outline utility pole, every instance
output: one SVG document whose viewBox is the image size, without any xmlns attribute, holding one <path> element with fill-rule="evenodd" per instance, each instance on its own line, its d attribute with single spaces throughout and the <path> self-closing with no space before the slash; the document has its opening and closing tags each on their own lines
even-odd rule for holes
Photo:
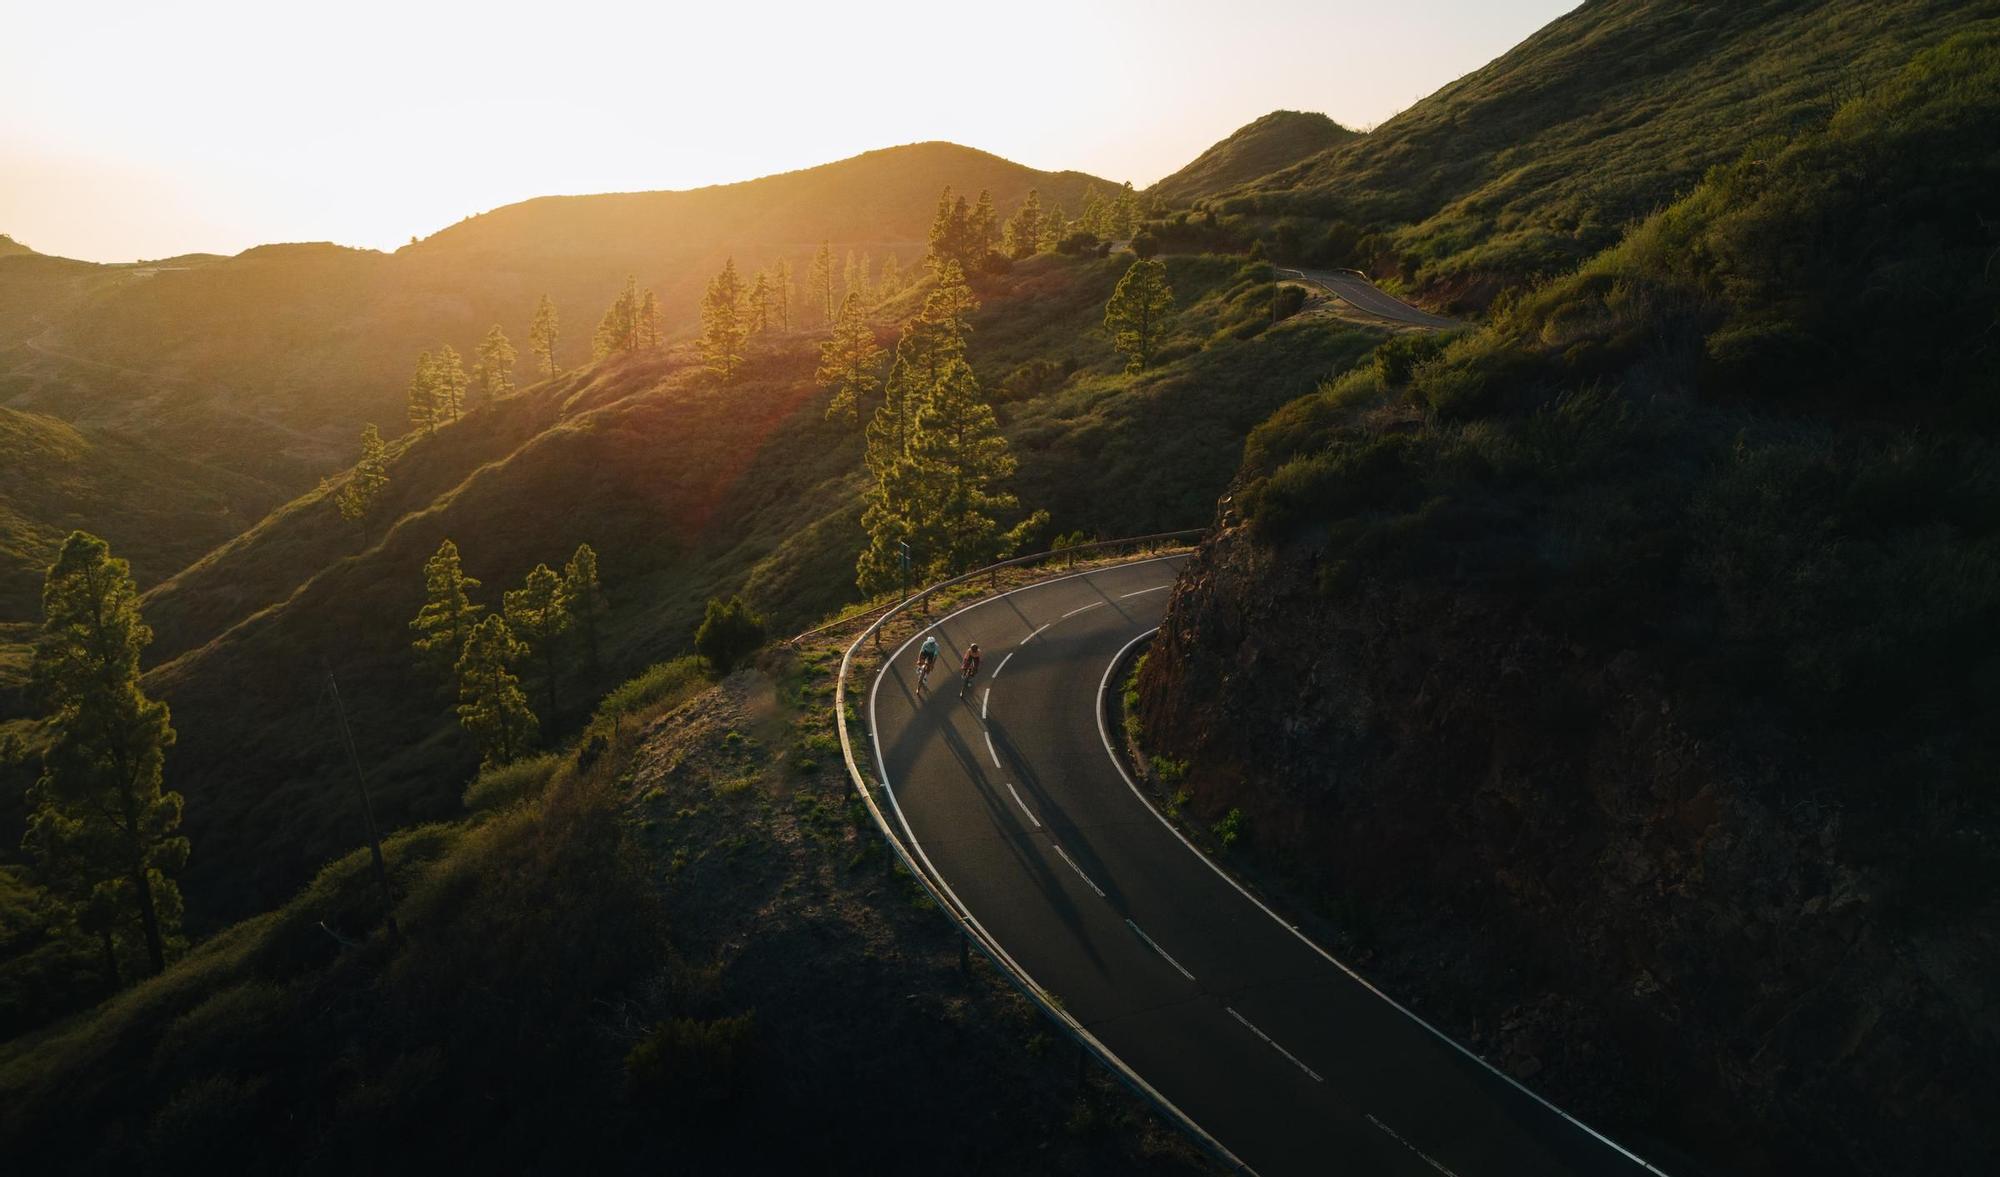
<svg viewBox="0 0 2000 1177">
<path fill-rule="evenodd" d="M 371 850 L 373 869 L 382 895 L 385 922 L 392 942 L 400 941 L 400 932 L 394 916 L 394 903 L 388 879 L 377 826 L 362 767 L 333 672 L 329 665 L 326 669 L 327 682 L 332 697 L 343 741 L 349 754 L 354 773 Z"/>
</svg>

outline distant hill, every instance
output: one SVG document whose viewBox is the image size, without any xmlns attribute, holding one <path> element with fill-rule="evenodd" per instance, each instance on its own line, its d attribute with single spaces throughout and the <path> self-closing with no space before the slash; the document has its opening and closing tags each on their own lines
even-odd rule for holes
<svg viewBox="0 0 2000 1177">
<path fill-rule="evenodd" d="M 17 241 L 7 234 L 0 234 L 0 257 L 4 257 L 37 253 L 33 249 Z"/>
<path fill-rule="evenodd" d="M 825 166 L 696 191 L 539 198 L 471 218 L 392 254 L 319 243 L 265 245 L 223 260 L 204 254 L 127 265 L 99 265 L 19 251 L 0 259 L 0 404 L 138 438 L 197 463 L 297 494 L 352 457 L 364 421 L 393 436 L 404 430 L 404 389 L 418 351 L 449 343 L 468 359 L 489 326 L 500 323 L 522 353 L 520 380 L 531 380 L 525 336 L 538 295 L 549 292 L 562 314 L 561 364 L 568 368 L 589 358 L 593 328 L 629 272 L 658 293 L 669 335 L 691 328 L 701 288 L 728 255 L 746 270 L 789 259 L 801 284 L 811 252 L 830 240 L 839 263 L 849 251 L 912 266 L 922 253 L 940 189 L 949 185 L 971 196 L 987 188 L 1004 216 L 1032 189 L 1075 212 L 1094 179 L 1076 172 L 1047 173 L 945 142 L 883 149 Z M 110 533 L 116 526 L 86 511 L 74 521 Z M 13 618 L 16 604 L 0 597 L 0 623 Z M 17 562 L 0 577 L 40 571 Z M 227 538 L 197 527 L 207 542 Z"/>
<path fill-rule="evenodd" d="M 1183 168 L 1152 185 L 1148 193 L 1172 204 L 1185 204 L 1229 190 L 1299 162 L 1359 135 L 1321 113 L 1280 110 L 1266 115 L 1241 128 L 1209 148 Z"/>
<path fill-rule="evenodd" d="M 1311 259 L 1332 264 L 1355 264 L 1429 283 L 1485 273 L 1517 277 L 1564 270 L 1614 242 L 1626 225 L 1685 192 L 1712 166 L 1733 161 L 1752 145 L 1822 124 L 1841 104 L 1977 16 L 2000 13 L 1993 0 L 1834 0 L 1825 4 L 1775 0 L 1693 5 L 1676 0 L 1601 0 L 1576 7 L 1488 65 L 1442 88 L 1377 128 L 1259 181 L 1223 202 L 1225 210 L 1260 216 L 1297 215 L 1341 221 L 1380 236 L 1353 255 Z"/>
</svg>

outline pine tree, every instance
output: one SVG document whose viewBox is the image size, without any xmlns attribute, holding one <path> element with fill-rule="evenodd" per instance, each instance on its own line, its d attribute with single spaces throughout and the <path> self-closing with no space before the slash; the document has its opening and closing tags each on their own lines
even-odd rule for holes
<svg viewBox="0 0 2000 1177">
<path fill-rule="evenodd" d="M 741 305 L 742 287 L 731 258 L 726 260 L 723 270 L 711 280 L 701 304 L 701 354 L 707 367 L 725 382 L 733 379 L 741 362 L 746 333 Z"/>
<path fill-rule="evenodd" d="M 947 263 L 957 266 L 963 275 L 973 272 L 984 259 L 984 250 L 979 248 L 972 212 L 962 196 L 954 197 L 948 185 L 941 193 L 937 210 L 930 231 L 926 265 L 935 275 Z"/>
<path fill-rule="evenodd" d="M 597 556 L 589 543 L 579 545 L 564 571 L 564 588 L 576 629 L 583 643 L 588 672 L 594 680 L 600 672 L 599 633 L 608 608 L 599 580 Z"/>
<path fill-rule="evenodd" d="M 1108 227 L 1104 236 L 1117 240 L 1129 239 L 1135 233 L 1140 217 L 1139 202 L 1132 183 L 1127 180 L 1109 204 L 1107 211 Z"/>
<path fill-rule="evenodd" d="M 805 280 L 805 292 L 809 303 L 814 306 L 823 325 L 831 325 L 836 310 L 833 298 L 834 270 L 832 254 L 829 243 L 823 242 L 810 263 Z"/>
<path fill-rule="evenodd" d="M 552 726 L 559 722 L 558 688 L 563 652 L 561 641 L 571 624 L 570 608 L 563 578 L 545 564 L 538 564 L 527 576 L 521 588 L 504 593 L 503 606 L 506 623 L 538 670 L 542 687 L 543 716 Z"/>
<path fill-rule="evenodd" d="M 166 704 L 148 698 L 140 686 L 139 657 L 153 636 L 139 613 L 137 590 L 125 560 L 113 558 L 105 541 L 82 531 L 70 533 L 48 571 L 43 590 L 44 619 L 31 664 L 33 690 L 50 706 L 42 774 L 27 796 L 31 810 L 24 843 L 61 894 L 91 909 L 115 978 L 117 933 L 138 927 L 151 973 L 163 971 L 170 948 L 177 947 L 182 906 L 178 886 L 168 877 L 186 865 L 189 840 L 174 834 L 182 817 L 182 796 L 161 788 L 164 755 L 175 739 Z"/>
<path fill-rule="evenodd" d="M 855 289 L 861 296 L 865 303 L 872 303 L 875 299 L 871 276 L 872 257 L 865 252 L 861 255 L 858 265 Z"/>
<path fill-rule="evenodd" d="M 1069 224 L 1061 205 L 1059 204 L 1045 214 L 1039 244 L 1041 249 L 1047 251 L 1055 251 L 1068 232 Z"/>
<path fill-rule="evenodd" d="M 447 538 L 425 565 L 426 600 L 410 627 L 417 633 L 412 645 L 422 660 L 441 676 L 451 673 L 474 624 L 483 608 L 470 600 L 469 591 L 479 587 L 480 581 L 463 575 L 458 548 Z"/>
<path fill-rule="evenodd" d="M 846 254 L 842 272 L 842 279 L 840 299 L 844 303 L 846 295 L 857 292 L 857 277 L 858 259 L 854 251 L 850 249 Z"/>
<path fill-rule="evenodd" d="M 523 656 L 523 649 L 501 616 L 487 617 L 472 628 L 454 668 L 459 690 L 457 713 L 462 727 L 479 743 L 483 766 L 498 766 L 513 761 L 532 744 L 539 726 L 510 664 Z"/>
<path fill-rule="evenodd" d="M 1014 473 L 1017 465 L 992 409 L 983 397 L 971 367 L 961 357 L 952 360 L 918 405 L 911 428 L 908 455 L 916 497 L 908 504 L 909 529 L 932 574 L 950 575 L 991 561 L 1019 542 L 1026 530 L 1040 525 L 1045 515 L 1029 521 L 1002 540 L 998 516 L 1018 509 L 1017 499 L 996 485 Z"/>
<path fill-rule="evenodd" d="M 638 307 L 635 332 L 635 346 L 639 349 L 649 350 L 658 347 L 661 341 L 661 329 L 658 302 L 654 291 L 649 287 L 644 292 Z"/>
<path fill-rule="evenodd" d="M 539 298 L 529 336 L 531 351 L 542 360 L 548 377 L 554 377 L 557 372 L 555 351 L 559 336 L 559 318 L 555 305 L 546 293 Z"/>
<path fill-rule="evenodd" d="M 792 326 L 792 311 L 795 300 L 795 286 L 790 261 L 781 259 L 776 268 L 773 286 L 774 312 L 779 329 L 789 331 Z"/>
<path fill-rule="evenodd" d="M 882 354 L 863 308 L 863 297 L 857 292 L 850 292 L 844 301 L 832 337 L 820 345 L 821 362 L 815 378 L 834 395 L 825 413 L 828 420 L 845 415 L 854 424 L 860 424 L 863 401 L 872 398 L 879 383 L 879 368 Z"/>
<path fill-rule="evenodd" d="M 629 275 L 625 287 L 601 319 L 593 340 L 593 356 L 600 361 L 611 355 L 630 352 L 638 348 L 641 335 L 641 318 L 643 302 L 634 276 Z"/>
<path fill-rule="evenodd" d="M 456 422 L 463 413 L 465 394 L 470 383 L 458 353 L 448 344 L 443 346 L 434 361 L 433 372 L 433 395 L 434 417 L 447 422 Z"/>
<path fill-rule="evenodd" d="M 771 320 L 771 295 L 770 282 L 766 273 L 760 270 L 755 275 L 746 299 L 746 331 L 749 338 L 761 335 L 769 329 Z"/>
<path fill-rule="evenodd" d="M 999 234 L 998 216 L 990 191 L 982 189 L 967 219 L 967 244 L 972 254 L 967 260 L 971 266 L 981 266 L 994 248 Z"/>
<path fill-rule="evenodd" d="M 911 457 L 913 419 L 924 401 L 954 363 L 963 360 L 968 316 L 977 305 L 955 262 L 945 261 L 939 266 L 937 286 L 930 292 L 921 311 L 905 324 L 881 401 L 867 425 L 865 463 L 873 481 L 866 494 L 863 526 L 870 539 L 857 564 L 857 582 L 865 592 L 876 593 L 898 585 L 903 577 L 898 542 L 916 542 L 923 511 L 920 500 L 931 490 L 922 483 Z M 936 554 L 919 552 L 918 559 L 930 561 Z"/>
<path fill-rule="evenodd" d="M 1127 372 L 1137 372 L 1148 366 L 1156 353 L 1159 341 L 1170 325 L 1174 304 L 1165 263 L 1158 259 L 1136 259 L 1121 279 L 1106 308 L 1103 322 L 1105 329 L 1113 334 L 1115 348 L 1128 357 Z"/>
<path fill-rule="evenodd" d="M 423 351 L 419 356 L 407 393 L 407 415 L 413 430 L 421 430 L 428 434 L 434 429 L 437 422 L 435 361 L 430 351 Z"/>
<path fill-rule="evenodd" d="M 367 542 L 367 519 L 389 483 L 384 444 L 375 425 L 367 424 L 362 431 L 360 456 L 343 484 L 332 493 L 332 499 L 342 519 L 360 525 L 364 548 Z"/>
<path fill-rule="evenodd" d="M 1084 204 L 1075 229 L 1089 232 L 1101 238 L 1108 236 L 1108 207 L 1102 195 L 1092 184 L 1086 191 Z"/>
<path fill-rule="evenodd" d="M 1039 249 L 1042 237 L 1042 212 L 1038 190 L 1030 190 L 1017 214 L 1007 223 L 1005 235 L 1005 253 L 1016 260 L 1030 256 Z"/>
<path fill-rule="evenodd" d="M 899 291 L 902 286 L 902 275 L 899 262 L 895 254 L 890 254 L 883 262 L 877 286 L 878 298 L 886 299 Z"/>
<path fill-rule="evenodd" d="M 489 330 L 477 349 L 474 381 L 482 407 L 514 390 L 513 371 L 517 358 L 515 351 L 500 325 L 496 323 Z"/>
</svg>

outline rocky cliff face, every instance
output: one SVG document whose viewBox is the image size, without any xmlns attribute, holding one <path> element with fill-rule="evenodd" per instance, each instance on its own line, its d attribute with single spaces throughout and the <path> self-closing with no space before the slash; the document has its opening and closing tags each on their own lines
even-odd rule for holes
<svg viewBox="0 0 2000 1177">
<path fill-rule="evenodd" d="M 1688 710 L 1644 648 L 1608 649 L 1547 631 L 1519 600 L 1430 584 L 1321 573 L 1322 542 L 1310 535 L 1273 550 L 1227 512 L 1186 571 L 1139 683 L 1147 744 L 1189 762 L 1190 810 L 1208 820 L 1240 807 L 1246 853 L 1329 919 L 1328 934 L 1365 974 L 1540 1091 L 1676 1171 L 1897 1173 L 1978 1171 L 2000 1148 L 1988 1101 L 1996 1089 L 1993 911 L 1931 909 L 1896 823 L 1832 806 L 1812 787 L 1813 751 Z M 1919 805 L 1917 782 L 1882 782 L 1896 805 Z"/>
</svg>

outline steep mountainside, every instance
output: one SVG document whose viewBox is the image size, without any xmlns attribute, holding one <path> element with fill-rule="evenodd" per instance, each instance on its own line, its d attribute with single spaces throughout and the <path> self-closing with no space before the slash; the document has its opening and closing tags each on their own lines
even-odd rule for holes
<svg viewBox="0 0 2000 1177">
<path fill-rule="evenodd" d="M 1171 204 L 1183 205 L 1233 189 L 1306 159 L 1358 135 L 1321 113 L 1281 110 L 1265 115 L 1208 148 L 1183 168 L 1155 183 L 1147 193 Z"/>
<path fill-rule="evenodd" d="M 557 733 L 572 729 L 582 703 L 624 674 L 685 649 L 709 596 L 741 591 L 781 629 L 799 628 L 853 597 L 853 563 L 860 546 L 860 436 L 853 425 L 823 420 L 827 393 L 814 380 L 817 334 L 774 334 L 755 346 L 743 381 L 721 388 L 680 348 L 584 368 L 478 410 L 432 435 L 391 444 L 388 494 L 366 537 L 316 492 L 291 503 L 146 594 L 143 610 L 155 633 L 147 685 L 171 704 L 180 739 L 168 762 L 169 784 L 187 793 L 187 829 L 197 848 L 184 879 L 193 929 L 274 905 L 359 837 L 323 674 L 337 672 L 384 820 L 392 826 L 448 814 L 476 756 L 438 685 L 416 673 L 407 625 L 423 593 L 422 563 L 446 537 L 455 541 L 488 609 L 536 563 L 561 564 L 581 541 L 597 549 L 612 610 L 601 669 L 567 677 Z M 970 356 L 1022 464 L 1013 482 L 1025 505 L 1051 511 L 1051 533 L 1129 534 L 1198 525 L 1233 471 L 1238 440 L 1262 417 L 1367 351 L 1378 336 L 1306 316 L 1272 325 L 1268 267 L 1228 257 L 1174 257 L 1168 271 L 1184 310 L 1156 368 L 1128 375 L 1099 327 L 1104 303 L 1130 259 L 1041 256 L 977 281 Z M 883 343 L 920 299 L 914 291 L 880 310 Z"/>
<path fill-rule="evenodd" d="M 1185 578 L 1141 680 L 1145 731 L 1155 750 L 1184 762 L 1191 810 L 1211 822 L 1236 809 L 1243 844 L 1333 918 L 1365 971 L 1594 1122 L 1672 1144 L 1727 1173 L 1977 1172 L 2000 1147 L 1987 1107 L 2000 1097 L 1992 928 L 2000 913 L 2000 737 L 1990 719 L 2000 708 L 2000 348 L 1999 227 L 1984 213 L 2000 183 L 2000 22 L 1973 22 L 1801 133 L 1722 168 L 1581 268 L 1502 307 L 1486 327 L 1451 341 L 1399 339 L 1366 367 L 1283 409 L 1253 433 L 1219 529 Z"/>
<path fill-rule="evenodd" d="M 2000 12 L 1993 0 L 1755 0 L 1725 4 L 1690 4 L 1674 0 L 1598 0 L 1577 7 L 1492 63 L 1431 95 L 1377 128 L 1218 202 L 1223 210 L 1263 216 L 1290 215 L 1343 223 L 1322 247 L 1328 264 L 1358 265 L 1430 284 L 1493 274 L 1511 278 L 1563 270 L 1612 243 L 1625 226 L 1685 192 L 1711 167 L 1820 123 L 1844 102 L 1898 70 L 1912 52 L 1937 42 L 1968 20 Z"/>
<path fill-rule="evenodd" d="M 811 252 L 831 240 L 838 267 L 848 251 L 912 265 L 922 253 L 940 189 L 949 185 L 969 196 L 988 188 L 1004 216 L 1032 189 L 1076 212 L 1090 176 L 1039 172 L 966 147 L 928 143 L 877 151 L 822 167 L 702 190 L 543 199 L 473 217 L 393 255 L 323 244 L 264 245 L 227 259 L 201 255 L 126 265 L 96 265 L 22 252 L 0 259 L 0 406 L 41 413 L 82 427 L 109 430 L 209 469 L 212 481 L 268 483 L 293 496 L 352 458 L 361 424 L 372 420 L 390 437 L 404 429 L 404 391 L 417 352 L 448 342 L 470 361 L 486 328 L 500 322 L 521 353 L 521 381 L 534 378 L 526 338 L 536 299 L 551 293 L 563 318 L 559 358 L 565 368 L 588 359 L 594 325 L 629 273 L 657 292 L 669 335 L 690 327 L 703 285 L 731 254 L 744 271 L 788 259 L 801 289 Z M 67 523 L 110 534 L 120 522 L 95 506 L 114 496 L 116 475 L 102 487 L 86 487 Z M 168 547 L 189 552 L 228 535 L 196 525 Z M 0 552 L 0 579 L 38 575 L 37 560 L 14 558 Z M 0 597 L 0 622 L 29 617 Z M 817 323 L 795 291 L 798 324 Z M 46 532 L 58 524 L 30 514 L 26 526 Z M 154 560 L 155 576 L 179 570 Z M 94 476 L 84 465 L 72 481 Z"/>
</svg>

